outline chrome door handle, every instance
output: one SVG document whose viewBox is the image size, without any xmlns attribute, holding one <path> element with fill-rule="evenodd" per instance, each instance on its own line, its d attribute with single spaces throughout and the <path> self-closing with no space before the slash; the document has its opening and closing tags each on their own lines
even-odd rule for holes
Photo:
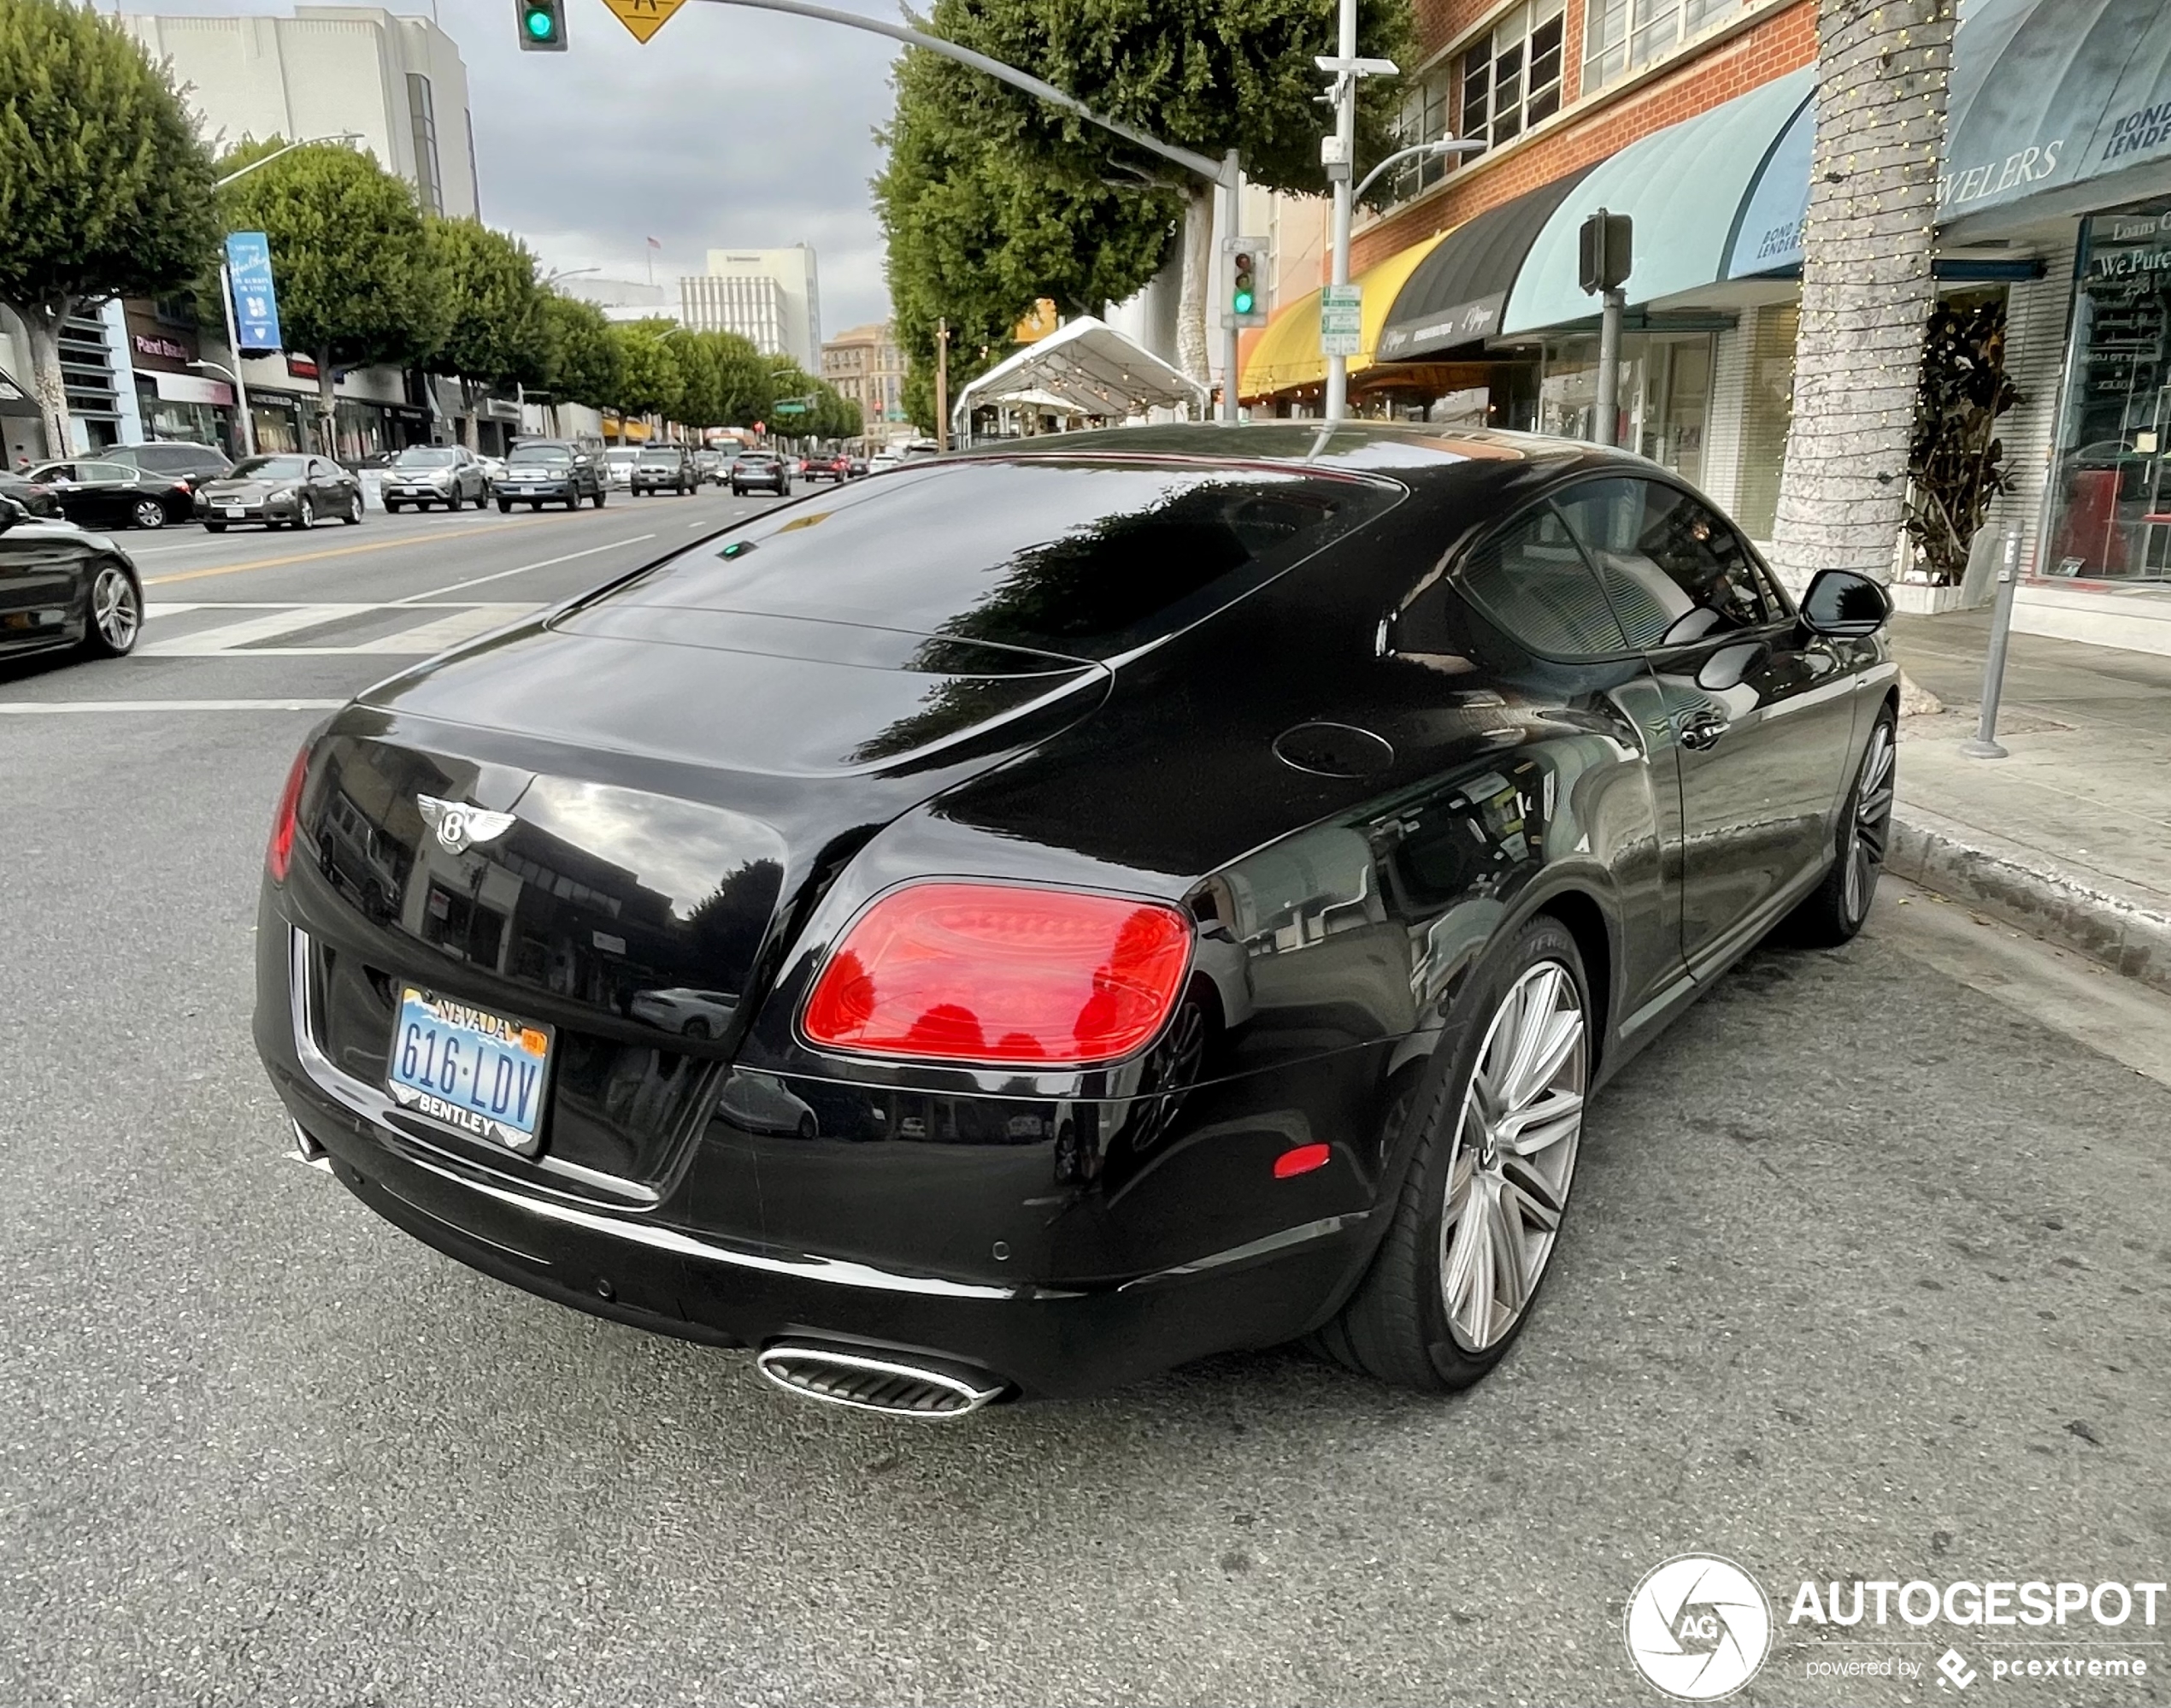
<svg viewBox="0 0 2171 1708">
<path fill-rule="evenodd" d="M 1677 739 L 1681 746 L 1694 751 L 1706 751 L 1715 745 L 1728 727 L 1727 720 L 1713 713 L 1705 711 L 1689 714 L 1682 719 L 1677 730 Z"/>
</svg>

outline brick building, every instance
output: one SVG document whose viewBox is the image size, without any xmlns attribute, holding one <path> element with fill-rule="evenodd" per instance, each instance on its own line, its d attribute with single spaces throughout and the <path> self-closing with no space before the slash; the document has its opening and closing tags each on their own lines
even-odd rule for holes
<svg viewBox="0 0 2171 1708">
<path fill-rule="evenodd" d="M 1576 287 L 1576 230 L 1599 207 L 1635 221 L 1616 427 L 1619 440 L 1699 484 L 1762 540 L 1772 528 L 1788 420 L 1815 114 L 1815 0 L 1418 0 L 1420 52 L 1404 71 L 1400 141 L 1468 138 L 1480 150 L 1406 165 L 1352 233 L 1351 278 L 1363 288 L 1362 349 L 1350 362 L 1350 407 L 1361 415 L 1593 436 L 1597 303 Z M 1936 272 L 1948 304 L 1994 309 L 2000 358 L 2023 399 L 1997 427 L 2010 482 L 1979 535 L 1978 551 L 2016 527 L 2031 574 L 2017 621 L 2021 627 L 2171 652 L 2171 8 L 2156 0 L 1962 0 L 1954 50 Z M 1316 289 L 1326 275 L 1324 202 L 1279 197 L 1271 217 L 1270 325 L 1246 339 L 1240 394 L 1255 415 L 1315 414 L 1323 391 Z M 1901 602 L 1927 608 L 1960 598 L 1957 589 L 1902 585 Z M 1895 566 L 1904 585 L 1922 573 L 1910 546 L 1895 540 Z"/>
</svg>

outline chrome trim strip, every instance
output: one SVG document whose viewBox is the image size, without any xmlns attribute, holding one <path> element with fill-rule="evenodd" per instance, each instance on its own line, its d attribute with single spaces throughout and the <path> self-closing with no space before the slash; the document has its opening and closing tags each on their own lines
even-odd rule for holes
<svg viewBox="0 0 2171 1708">
<path fill-rule="evenodd" d="M 955 1299 L 1005 1299 L 1069 1296 L 1060 1292 L 1027 1287 L 997 1287 L 896 1274 L 854 1262 L 809 1255 L 793 1257 L 774 1257 L 721 1246 L 670 1228 L 589 1210 L 534 1193 L 516 1192 L 468 1177 L 421 1156 L 406 1159 L 456 1187 L 473 1191 L 530 1214 L 702 1262 L 870 1290 Z M 304 1070 L 321 1092 L 364 1119 L 396 1133 L 383 1114 L 397 1107 L 389 1098 L 337 1068 L 315 1044 L 309 1022 L 309 938 L 301 928 L 290 925 L 290 983 L 296 1047 Z"/>
<path fill-rule="evenodd" d="M 1331 1236 L 1368 1220 L 1370 1212 L 1352 1212 L 1300 1224 L 1185 1263 L 1157 1271 L 1121 1284 L 1116 1290 L 1125 1292 L 1168 1281 L 1183 1278 L 1227 1265 L 1279 1253 L 1294 1246 Z"/>
<path fill-rule="evenodd" d="M 881 1358 L 844 1352 L 824 1347 L 781 1341 L 763 1348 L 756 1359 L 758 1369 L 772 1383 L 797 1397 L 845 1408 L 914 1421 L 944 1422 L 966 1416 L 991 1402 L 1004 1391 L 1005 1384 L 978 1385 L 958 1375 L 896 1358 Z M 961 1402 L 954 1410 L 932 1412 L 885 1406 L 802 1387 L 773 1366 L 795 1360 L 862 1374 L 903 1378 L 941 1387 L 956 1395 Z"/>
</svg>

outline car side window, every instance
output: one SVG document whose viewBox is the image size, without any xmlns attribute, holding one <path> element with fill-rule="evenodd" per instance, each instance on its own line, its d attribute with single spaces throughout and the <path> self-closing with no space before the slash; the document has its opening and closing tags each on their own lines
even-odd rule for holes
<svg viewBox="0 0 2171 1708">
<path fill-rule="evenodd" d="M 1575 537 L 1587 548 L 1618 621 L 1631 643 L 1640 649 L 1683 644 L 1713 635 L 1762 627 L 1776 615 L 1753 559 L 1734 530 L 1710 508 L 1678 488 L 1633 477 L 1585 482 L 1556 499 Z"/>
<path fill-rule="evenodd" d="M 1632 649 L 1592 570 L 1562 516 L 1549 505 L 1541 504 L 1508 524 L 1470 552 L 1456 574 L 1462 589 L 1497 626 L 1529 651 L 1561 660 L 1618 657 Z"/>
</svg>

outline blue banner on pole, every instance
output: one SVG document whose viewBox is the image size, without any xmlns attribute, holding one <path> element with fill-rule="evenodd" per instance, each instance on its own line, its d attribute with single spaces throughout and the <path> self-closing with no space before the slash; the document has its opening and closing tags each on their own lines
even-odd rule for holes
<svg viewBox="0 0 2171 1708">
<path fill-rule="evenodd" d="M 268 239 L 263 233 L 242 232 L 229 234 L 225 242 L 239 345 L 246 350 L 276 350 L 282 347 Z"/>
</svg>

